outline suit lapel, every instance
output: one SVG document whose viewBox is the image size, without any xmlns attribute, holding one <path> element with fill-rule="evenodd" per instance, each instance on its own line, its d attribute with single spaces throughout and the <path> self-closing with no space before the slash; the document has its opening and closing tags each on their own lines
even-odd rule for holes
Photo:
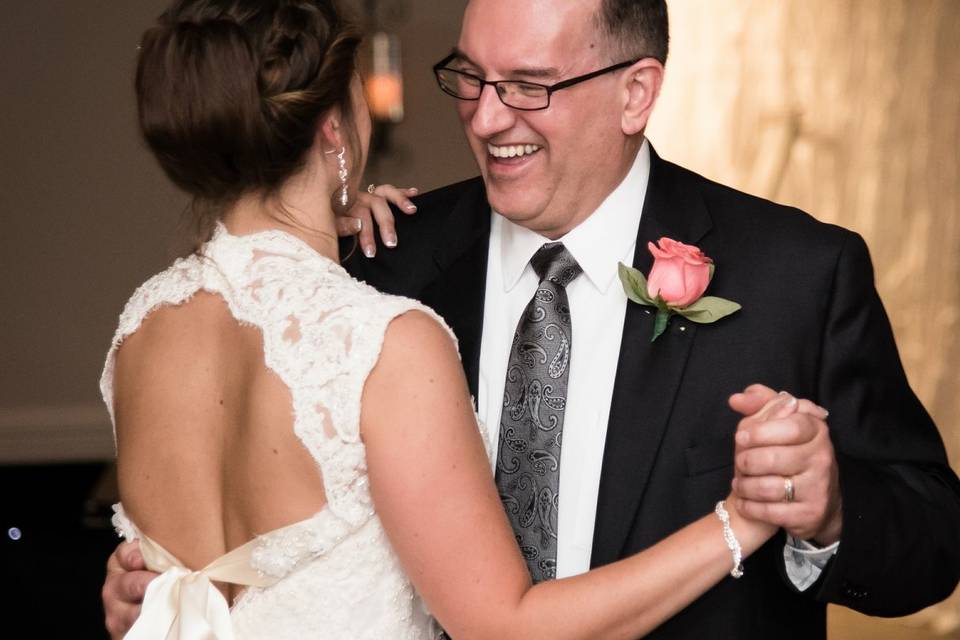
<svg viewBox="0 0 960 640">
<path fill-rule="evenodd" d="M 472 183 L 457 202 L 442 231 L 442 241 L 434 254 L 434 262 L 438 272 L 437 278 L 422 291 L 421 299 L 443 317 L 458 337 L 461 356 L 471 394 L 476 398 L 477 393 L 490 227 L 490 211 L 482 181 L 478 179 Z"/>
<path fill-rule="evenodd" d="M 651 474 L 696 333 L 696 325 L 678 317 L 672 318 L 667 331 L 651 344 L 654 315 L 648 308 L 628 302 L 605 445 L 598 498 L 591 565 L 600 566 L 619 559 Z M 653 261 L 646 244 L 665 236 L 690 244 L 696 244 L 711 228 L 711 220 L 695 186 L 679 168 L 660 159 L 651 148 L 651 168 L 633 263 L 634 267 L 647 274 Z"/>
</svg>

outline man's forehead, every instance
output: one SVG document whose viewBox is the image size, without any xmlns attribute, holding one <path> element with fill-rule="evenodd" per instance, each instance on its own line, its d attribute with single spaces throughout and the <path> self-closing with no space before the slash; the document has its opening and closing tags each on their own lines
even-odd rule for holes
<svg viewBox="0 0 960 640">
<path fill-rule="evenodd" d="M 567 0 L 470 0 L 465 12 L 457 47 L 469 61 L 485 70 L 506 73 L 519 70 L 553 68 L 559 71 L 588 56 L 589 50 L 597 48 L 599 35 L 594 21 L 596 0 L 580 2 Z"/>
</svg>

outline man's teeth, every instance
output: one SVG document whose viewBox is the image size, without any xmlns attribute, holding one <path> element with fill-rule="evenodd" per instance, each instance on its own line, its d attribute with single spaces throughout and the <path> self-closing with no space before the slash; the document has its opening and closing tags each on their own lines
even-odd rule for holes
<svg viewBox="0 0 960 640">
<path fill-rule="evenodd" d="M 493 157 L 504 158 L 520 157 L 531 154 L 540 150 L 541 146 L 529 144 L 521 145 L 496 146 L 488 143 L 488 151 Z"/>
</svg>

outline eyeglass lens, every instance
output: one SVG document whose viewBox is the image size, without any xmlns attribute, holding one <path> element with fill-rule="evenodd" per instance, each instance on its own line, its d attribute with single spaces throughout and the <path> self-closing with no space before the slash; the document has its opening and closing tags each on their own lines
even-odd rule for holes
<svg viewBox="0 0 960 640">
<path fill-rule="evenodd" d="M 540 85 L 518 81 L 499 81 L 493 83 L 501 100 L 508 106 L 524 109 L 534 109 L 546 107 L 549 102 L 547 87 Z M 461 99 L 474 100 L 479 99 L 484 83 L 472 75 L 445 68 L 436 70 L 443 89 L 448 93 Z"/>
</svg>

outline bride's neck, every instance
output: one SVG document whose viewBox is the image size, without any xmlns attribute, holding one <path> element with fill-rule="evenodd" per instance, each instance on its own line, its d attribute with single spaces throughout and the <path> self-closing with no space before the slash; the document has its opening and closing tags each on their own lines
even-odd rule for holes
<svg viewBox="0 0 960 640">
<path fill-rule="evenodd" d="M 301 172 L 288 180 L 277 193 L 269 195 L 262 192 L 255 192 L 244 195 L 223 214 L 223 223 L 232 235 L 245 235 L 267 230 L 281 230 L 297 237 L 308 244 L 319 253 L 339 263 L 339 255 L 335 216 L 327 183 L 321 167 L 311 166 L 312 162 Z"/>
</svg>

